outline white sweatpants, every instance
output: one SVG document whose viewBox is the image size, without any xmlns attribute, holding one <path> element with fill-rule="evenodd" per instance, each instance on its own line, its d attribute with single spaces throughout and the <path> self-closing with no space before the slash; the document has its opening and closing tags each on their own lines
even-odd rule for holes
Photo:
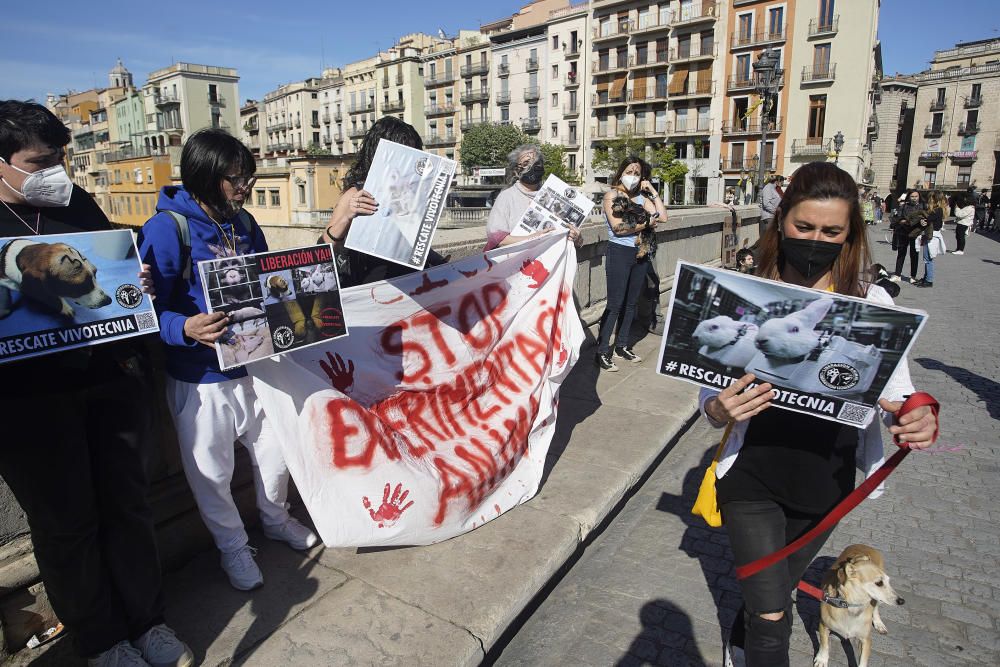
<svg viewBox="0 0 1000 667">
<path fill-rule="evenodd" d="M 194 495 L 199 511 L 219 550 L 225 553 L 236 551 L 248 543 L 248 537 L 232 495 L 231 488 L 235 459 L 235 442 L 238 438 L 250 454 L 258 508 L 264 525 L 277 527 L 289 519 L 286 502 L 289 473 L 271 426 L 265 416 L 248 377 L 218 383 L 202 384 L 190 383 L 167 377 L 166 397 L 174 419 L 184 472 Z"/>
</svg>

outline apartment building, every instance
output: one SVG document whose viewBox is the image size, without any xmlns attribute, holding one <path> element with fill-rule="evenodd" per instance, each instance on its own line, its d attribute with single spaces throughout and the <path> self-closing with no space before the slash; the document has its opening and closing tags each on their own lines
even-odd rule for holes
<svg viewBox="0 0 1000 667">
<path fill-rule="evenodd" d="M 312 77 L 302 81 L 290 83 L 279 87 L 264 96 L 263 118 L 265 123 L 266 143 L 261 147 L 262 155 L 269 158 L 297 156 L 305 155 L 307 150 L 320 148 L 322 144 L 320 115 L 321 107 L 319 96 L 320 78 Z"/>
<path fill-rule="evenodd" d="M 490 74 L 491 84 L 495 92 L 493 99 L 497 109 L 493 122 L 518 125 L 527 135 L 540 138 L 542 127 L 547 126 L 549 105 L 545 104 L 549 90 L 549 78 L 543 74 L 548 71 L 547 29 L 545 23 L 490 34 L 494 71 Z"/>
<path fill-rule="evenodd" d="M 586 140 L 586 127 L 591 111 L 587 82 L 589 73 L 590 33 L 588 29 L 589 11 L 586 3 L 551 11 L 549 15 L 547 32 L 548 40 L 549 117 L 545 142 L 561 145 L 565 151 L 567 168 L 583 179 L 589 178 L 591 154 L 590 145 Z"/>
<path fill-rule="evenodd" d="M 368 129 L 377 120 L 376 107 L 376 69 L 379 59 L 378 55 L 367 59 L 348 64 L 343 69 L 343 102 L 345 110 L 344 126 L 347 136 L 344 145 L 344 153 L 352 154 L 357 152 Z"/>
<path fill-rule="evenodd" d="M 108 176 L 110 184 L 109 205 L 101 207 L 114 223 L 121 226 L 139 227 L 156 213 L 156 204 L 161 188 L 174 182 L 174 176 L 180 177 L 176 167 L 179 163 L 181 148 L 176 146 L 169 146 L 156 153 L 136 155 L 117 153 L 107 162 Z"/>
<path fill-rule="evenodd" d="M 446 142 L 444 155 L 460 161 L 460 148 L 462 133 L 473 125 L 490 121 L 492 116 L 491 105 L 491 96 L 493 92 L 491 88 L 492 48 L 490 40 L 479 31 L 461 31 L 454 41 L 455 47 L 454 59 L 459 77 L 457 82 L 459 106 L 458 110 L 459 118 L 455 149 L 450 151 Z M 438 134 L 428 117 L 428 137 Z M 444 131 L 447 143 L 447 126 Z"/>
<path fill-rule="evenodd" d="M 143 148 L 153 150 L 162 149 L 166 146 L 179 146 L 193 132 L 206 127 L 220 128 L 238 134 L 239 111 L 238 100 L 238 74 L 234 68 L 178 62 L 167 67 L 151 72 L 142 88 L 147 118 L 146 134 L 143 138 Z"/>
<path fill-rule="evenodd" d="M 318 90 L 321 109 L 321 121 L 322 125 L 321 138 L 322 148 L 336 156 L 344 155 L 346 145 L 344 127 L 345 115 L 343 105 L 344 80 L 340 68 L 326 68 L 323 72 L 322 78 Z"/>
<path fill-rule="evenodd" d="M 908 172 L 918 86 L 912 77 L 897 75 L 879 80 L 879 92 L 876 97 L 875 113 L 870 121 L 874 127 L 871 164 L 873 174 L 872 187 L 883 196 L 888 192 L 898 193 L 906 188 L 909 183 Z"/>
<path fill-rule="evenodd" d="M 249 99 L 240 107 L 240 131 L 238 137 L 251 150 L 256 160 L 261 158 L 261 128 L 266 126 L 262 107 L 257 100 Z"/>
<path fill-rule="evenodd" d="M 377 116 L 393 115 L 416 128 L 423 136 L 427 146 L 432 134 L 424 131 L 428 96 L 425 90 L 424 54 L 429 50 L 450 46 L 450 40 L 419 33 L 415 33 L 401 37 L 398 43 L 379 55 L 376 70 L 376 78 L 379 83 L 381 95 Z M 454 155 L 455 120 L 452 116 L 449 125 L 451 131 L 449 137 L 445 137 L 444 123 L 440 134 L 435 123 L 434 148 L 446 148 Z"/>
<path fill-rule="evenodd" d="M 997 112 L 1000 98 L 1000 38 L 955 44 L 953 48 L 935 52 L 930 69 L 911 77 L 917 86 L 912 142 L 908 168 L 909 185 L 946 190 L 963 190 L 970 187 L 992 188 L 999 178 L 995 151 L 1000 149 L 1000 116 Z"/>
</svg>

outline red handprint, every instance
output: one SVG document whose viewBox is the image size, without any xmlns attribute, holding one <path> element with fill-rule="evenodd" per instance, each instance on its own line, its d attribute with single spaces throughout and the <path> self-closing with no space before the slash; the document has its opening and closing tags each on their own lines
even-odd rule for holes
<svg viewBox="0 0 1000 667">
<path fill-rule="evenodd" d="M 537 260 L 525 260 L 521 269 L 521 273 L 527 276 L 534 283 L 529 285 L 530 288 L 535 289 L 539 288 L 549 276 L 549 272 L 541 262 Z"/>
<path fill-rule="evenodd" d="M 377 511 L 373 510 L 369 498 L 364 495 L 362 499 L 363 506 L 368 510 L 372 520 L 377 522 L 380 528 L 393 525 L 401 516 L 404 511 L 414 504 L 412 500 L 404 505 L 402 505 L 409 493 L 408 489 L 403 491 L 401 483 L 397 484 L 390 498 L 391 483 L 386 483 L 384 488 L 382 504 Z"/>
<path fill-rule="evenodd" d="M 330 380 L 333 387 L 338 390 L 344 393 L 353 385 L 355 367 L 353 361 L 349 360 L 346 364 L 340 354 L 334 355 L 327 351 L 326 355 L 329 363 L 320 360 L 319 364 Z"/>
</svg>

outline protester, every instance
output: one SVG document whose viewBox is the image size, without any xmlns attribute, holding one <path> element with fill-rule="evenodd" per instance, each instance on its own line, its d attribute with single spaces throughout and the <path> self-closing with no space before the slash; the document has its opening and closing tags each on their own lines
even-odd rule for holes
<svg viewBox="0 0 1000 667">
<path fill-rule="evenodd" d="M 908 252 L 910 261 L 910 282 L 915 282 L 918 270 L 918 253 L 916 247 L 916 238 L 921 234 L 920 220 L 926 219 L 926 209 L 918 191 L 912 190 L 907 194 L 906 201 L 898 208 L 894 221 L 893 245 L 897 252 L 895 271 L 891 279 L 897 283 L 902 280 L 902 270 Z"/>
<path fill-rule="evenodd" d="M 874 210 L 874 224 L 876 225 L 881 223 L 883 218 L 885 202 L 879 195 L 877 191 L 873 191 L 871 197 Z"/>
<path fill-rule="evenodd" d="M 0 420 L 5 426 L 5 444 L 0 455 L 0 473 L 26 514 L 38 567 L 53 610 L 72 637 L 75 651 L 93 666 L 167 664 L 185 667 L 194 663 L 191 651 L 165 624 L 160 567 L 144 465 L 152 437 L 149 405 L 154 400 L 146 356 L 140 339 L 128 339 L 5 364 L 0 389 Z M 57 234 L 110 230 L 111 224 L 87 192 L 73 184 L 63 166 L 70 132 L 58 118 L 38 103 L 0 100 L 0 237 Z"/>
<path fill-rule="evenodd" d="M 633 363 L 641 362 L 641 358 L 632 350 L 631 330 L 638 298 L 648 272 L 647 263 L 656 245 L 654 232 L 657 222 L 666 220 L 666 209 L 649 180 L 651 173 L 650 165 L 640 158 L 632 156 L 624 159 L 611 182 L 613 189 L 604 196 L 603 205 L 608 231 L 605 264 L 607 291 L 607 305 L 601 320 L 597 352 L 595 361 L 602 370 L 618 371 L 612 356 L 610 340 L 622 312 L 622 316 L 615 342 L 614 354 Z"/>
<path fill-rule="evenodd" d="M 939 191 L 934 190 L 929 197 L 927 217 L 922 220 L 920 240 L 925 270 L 923 278 L 913 284 L 919 287 L 926 288 L 932 288 L 935 276 L 934 265 L 934 257 L 945 252 L 944 243 L 941 231 L 948 206 L 947 198 Z"/>
<path fill-rule="evenodd" d="M 161 190 L 156 213 L 143 227 L 139 236 L 140 254 L 150 264 L 158 296 L 154 303 L 160 318 L 160 335 L 166 345 L 167 398 L 175 424 L 183 467 L 200 513 L 221 553 L 221 565 L 234 589 L 253 590 L 264 582 L 230 489 L 235 461 L 235 440 L 239 439 L 249 452 L 264 536 L 303 551 L 318 543 L 317 535 L 289 515 L 286 499 L 289 475 L 279 444 L 263 411 L 244 367 L 221 371 L 214 343 L 225 333 L 229 317 L 223 312 L 208 313 L 198 262 L 268 250 L 262 231 L 243 206 L 256 180 L 254 157 L 242 143 L 222 130 L 206 129 L 190 135 L 182 150 L 180 167 L 183 186 L 166 186 Z M 182 247 L 181 224 L 188 227 L 191 247 Z"/>
<path fill-rule="evenodd" d="M 511 231 L 516 227 L 524 213 L 530 206 L 541 186 L 545 170 L 544 157 L 538 145 L 526 144 L 517 147 L 508 156 L 507 170 L 509 186 L 499 193 L 490 212 L 486 225 L 487 241 L 485 250 L 507 245 L 538 236 L 547 231 L 541 231 L 522 236 L 511 236 Z M 568 236 L 579 246 L 580 234 L 578 228 L 570 227 Z"/>
<path fill-rule="evenodd" d="M 989 194 L 987 189 L 983 188 L 978 194 L 974 189 L 970 189 L 970 193 L 972 197 L 975 209 L 975 217 L 972 231 L 985 231 L 987 216 L 989 205 Z"/>
<path fill-rule="evenodd" d="M 755 377 L 750 373 L 720 392 L 703 388 L 700 399 L 701 412 L 716 429 L 732 421 L 736 423 L 717 469 L 717 497 L 736 564 L 745 565 L 773 553 L 813 527 L 854 488 L 855 454 L 863 438 L 867 448 L 881 439 L 878 421 L 864 430 L 780 408 L 771 409 L 771 385 L 766 382 L 750 389 Z M 887 305 L 893 301 L 884 290 L 858 278 L 872 264 L 855 183 L 847 173 L 830 163 L 810 163 L 798 170 L 777 211 L 776 220 L 762 241 L 757 275 L 817 290 L 829 290 Z M 784 560 L 739 582 L 745 604 L 727 642 L 728 660 L 742 647 L 747 664 L 752 667 L 789 665 L 789 641 L 791 633 L 791 594 L 804 572 L 827 539 L 832 529 Z M 889 431 L 918 450 L 930 446 L 936 435 L 936 418 L 929 407 L 921 407 L 900 418 Z M 898 413 L 904 397 L 914 392 L 905 362 L 888 382 L 879 405 L 888 415 Z"/>
<path fill-rule="evenodd" d="M 752 251 L 745 248 L 739 250 L 736 255 L 736 270 L 741 273 L 754 275 L 755 261 Z"/>
<path fill-rule="evenodd" d="M 955 195 L 956 219 L 955 223 L 956 227 L 956 250 L 951 254 L 958 255 L 964 255 L 964 250 L 966 243 L 966 235 L 974 220 L 975 208 L 967 195 L 963 193 Z"/>
<path fill-rule="evenodd" d="M 766 184 L 761 191 L 760 196 L 759 205 L 761 212 L 761 217 L 759 225 L 760 238 L 763 238 L 765 231 L 773 220 L 777 209 L 782 199 L 781 189 L 784 179 L 782 175 L 774 175 Z"/>
</svg>

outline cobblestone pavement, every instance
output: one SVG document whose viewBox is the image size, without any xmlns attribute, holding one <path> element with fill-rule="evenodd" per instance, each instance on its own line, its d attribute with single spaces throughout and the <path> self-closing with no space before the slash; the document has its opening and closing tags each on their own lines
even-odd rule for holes
<svg viewBox="0 0 1000 667">
<path fill-rule="evenodd" d="M 896 589 L 907 604 L 881 611 L 890 634 L 874 636 L 872 665 L 1000 665 L 1000 461 L 1000 297 L 1000 235 L 971 237 L 964 256 L 938 257 L 935 287 L 922 290 L 904 283 L 898 304 L 928 310 L 931 318 L 909 361 L 916 387 L 935 395 L 943 405 L 940 444 L 962 448 L 950 453 L 913 453 L 888 481 L 883 498 L 866 501 L 842 522 L 805 577 L 814 582 L 845 545 L 860 542 L 882 549 Z M 730 627 L 740 602 L 725 532 L 707 528 L 688 513 L 718 433 L 699 420 L 691 427 L 645 483 L 528 620 L 497 659 L 497 665 L 721 665 L 721 629 Z M 792 642 L 792 665 L 812 665 L 818 604 L 810 599 L 799 599 Z M 876 260 L 893 269 L 894 256 L 879 231 L 871 235 Z M 830 665 L 856 665 L 853 647 L 833 643 Z M 953 229 L 945 228 L 947 243 L 954 248 Z"/>
</svg>

